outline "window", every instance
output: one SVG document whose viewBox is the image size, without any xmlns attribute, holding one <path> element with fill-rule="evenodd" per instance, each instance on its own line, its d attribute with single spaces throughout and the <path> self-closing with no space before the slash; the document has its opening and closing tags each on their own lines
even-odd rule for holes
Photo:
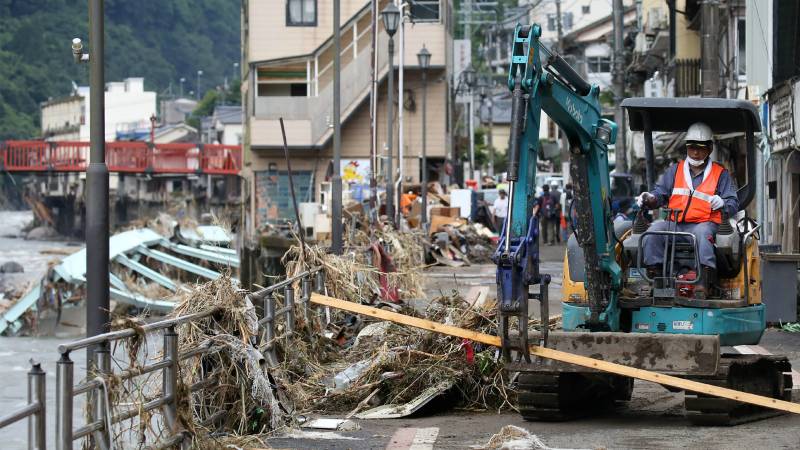
<svg viewBox="0 0 800 450">
<path fill-rule="evenodd" d="M 439 0 L 417 0 L 412 3 L 410 7 L 410 15 L 413 22 L 438 22 L 440 18 Z"/>
<path fill-rule="evenodd" d="M 566 31 L 570 31 L 573 27 L 573 13 L 571 12 L 564 12 L 562 15 L 562 26 L 565 32 Z"/>
<path fill-rule="evenodd" d="M 555 31 L 556 29 L 556 15 L 554 14 L 548 14 L 547 17 L 547 30 L 550 31 Z"/>
<path fill-rule="evenodd" d="M 582 14 L 587 15 L 585 14 L 590 14 L 590 5 L 588 4 L 582 6 Z"/>
<path fill-rule="evenodd" d="M 590 73 L 609 73 L 611 70 L 611 62 L 610 57 L 596 56 L 591 57 L 587 57 L 587 71 Z"/>
<path fill-rule="evenodd" d="M 286 22 L 287 26 L 317 26 L 317 4 L 316 0 L 287 0 L 286 15 Z"/>
</svg>

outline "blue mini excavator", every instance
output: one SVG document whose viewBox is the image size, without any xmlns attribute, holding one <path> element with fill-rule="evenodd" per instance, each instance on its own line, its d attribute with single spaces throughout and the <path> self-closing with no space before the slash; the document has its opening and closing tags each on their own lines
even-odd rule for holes
<svg viewBox="0 0 800 450">
<path fill-rule="evenodd" d="M 765 328 L 758 248 L 758 224 L 750 218 L 725 218 L 716 237 L 718 279 L 705 281 L 715 287 L 705 299 L 692 298 L 691 291 L 698 278 L 681 276 L 698 269 L 696 243 L 680 232 L 664 230 L 667 260 L 655 279 L 641 267 L 642 239 L 648 235 L 649 216 L 641 211 L 635 221 L 613 221 L 607 146 L 615 143 L 618 125 L 601 117 L 598 86 L 587 83 L 559 56 L 540 43 L 541 27 L 535 25 L 515 27 L 508 84 L 512 94 L 511 136 L 508 149 L 509 211 L 496 252 L 499 325 L 503 356 L 510 373 L 518 374 L 518 407 L 523 417 L 530 420 L 565 420 L 631 399 L 633 379 L 543 359 L 532 360 L 527 350 L 530 341 L 556 349 L 604 360 L 782 399 L 791 399 L 790 363 L 784 356 L 731 354 L 730 346 L 757 344 Z M 575 233 L 570 237 L 565 257 L 562 295 L 563 331 L 548 332 L 547 319 L 539 332 L 528 332 L 528 300 L 539 300 L 543 319 L 549 317 L 547 295 L 550 276 L 539 272 L 538 221 L 533 212 L 540 115 L 544 110 L 569 140 Z M 694 121 L 706 122 L 717 133 L 741 133 L 746 141 L 747 184 L 738 193 L 742 210 L 754 195 L 754 134 L 760 127 L 754 106 L 742 101 L 721 99 L 631 98 L 621 104 L 627 110 L 632 131 L 644 131 L 648 181 L 652 189 L 654 174 L 652 131 L 685 131 Z M 733 401 L 686 392 L 685 403 L 688 419 L 697 424 L 734 424 L 765 417 L 774 413 Z"/>
</svg>

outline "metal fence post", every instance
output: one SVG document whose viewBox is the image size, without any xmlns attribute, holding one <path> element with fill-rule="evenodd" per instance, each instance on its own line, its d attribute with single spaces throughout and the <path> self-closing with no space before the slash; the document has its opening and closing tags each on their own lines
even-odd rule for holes
<svg viewBox="0 0 800 450">
<path fill-rule="evenodd" d="M 98 448 L 105 449 L 109 448 L 111 439 L 112 430 L 108 428 L 106 417 L 111 413 L 111 405 L 106 403 L 106 399 L 111 397 L 108 391 L 108 380 L 106 375 L 111 373 L 111 357 L 108 343 L 106 342 L 97 346 L 94 352 L 96 376 L 101 377 L 106 381 L 101 388 L 94 390 L 92 397 L 92 413 L 90 414 L 91 420 L 99 420 L 103 421 L 104 426 L 99 430 L 92 433 L 95 443 Z"/>
<path fill-rule="evenodd" d="M 28 374 L 28 404 L 35 403 L 39 406 L 37 412 L 28 418 L 28 448 L 42 450 L 46 449 L 46 404 L 45 373 L 41 367 L 41 363 L 32 363 L 32 367 Z"/>
<path fill-rule="evenodd" d="M 275 336 L 275 330 L 274 323 L 275 319 L 274 315 L 275 307 L 275 301 L 271 292 L 265 296 L 264 301 L 265 334 L 266 348 L 271 349 L 273 345 L 273 340 Z"/>
<path fill-rule="evenodd" d="M 316 288 L 317 292 L 323 295 L 326 295 L 325 280 L 325 274 L 323 270 L 319 270 L 316 274 Z M 325 326 L 330 320 L 330 308 L 326 306 L 324 309 L 324 318 L 325 318 L 324 322 Z"/>
<path fill-rule="evenodd" d="M 316 272 L 316 292 L 324 295 L 325 293 L 325 280 L 324 271 L 320 270 Z"/>
<path fill-rule="evenodd" d="M 287 333 L 292 334 L 295 330 L 295 313 L 294 309 L 295 305 L 294 296 L 294 290 L 290 285 L 285 288 L 284 293 L 284 307 L 286 310 L 285 315 L 286 325 L 286 329 Z"/>
<path fill-rule="evenodd" d="M 312 281 L 309 276 L 302 279 L 302 289 L 303 311 L 303 318 L 306 323 L 308 323 L 308 313 L 310 300 L 313 287 L 312 286 Z"/>
<path fill-rule="evenodd" d="M 74 364 L 69 357 L 69 352 L 61 353 L 61 357 L 57 363 L 56 398 L 56 450 L 65 450 L 72 449 L 73 435 L 73 388 Z"/>
<path fill-rule="evenodd" d="M 162 391 L 164 398 L 170 398 L 163 408 L 166 423 L 172 432 L 176 432 L 177 422 L 177 395 L 178 389 L 177 382 L 179 357 L 178 348 L 178 336 L 174 327 L 169 327 L 164 334 L 164 354 L 163 358 L 170 361 L 170 366 L 163 368 L 163 382 Z"/>
</svg>

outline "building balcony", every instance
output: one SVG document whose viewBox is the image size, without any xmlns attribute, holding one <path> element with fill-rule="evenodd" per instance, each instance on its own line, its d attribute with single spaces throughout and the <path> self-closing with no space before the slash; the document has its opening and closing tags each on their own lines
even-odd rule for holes
<svg viewBox="0 0 800 450">
<path fill-rule="evenodd" d="M 277 60 L 251 63 L 251 91 L 253 106 L 249 112 L 250 146 L 254 149 L 275 149 L 283 147 L 279 119 L 284 118 L 289 148 L 317 149 L 324 147 L 333 134 L 333 40 L 332 36 L 310 55 L 298 55 Z M 370 90 L 372 66 L 371 39 L 371 12 L 367 7 L 343 24 L 341 35 L 341 122 L 345 122 L 362 103 L 368 99 Z M 417 52 L 425 45 L 433 55 L 431 63 L 433 67 L 445 67 L 448 37 L 443 18 L 429 18 L 406 26 L 404 53 L 406 69 L 417 67 Z M 379 21 L 378 32 L 378 79 L 383 79 L 388 73 L 388 36 Z M 395 36 L 395 67 L 399 62 L 399 31 Z"/>
</svg>

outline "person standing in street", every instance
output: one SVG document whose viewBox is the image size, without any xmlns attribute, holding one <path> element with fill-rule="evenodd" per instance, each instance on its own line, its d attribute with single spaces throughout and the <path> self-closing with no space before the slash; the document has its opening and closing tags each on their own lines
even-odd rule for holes
<svg viewBox="0 0 800 450">
<path fill-rule="evenodd" d="M 494 217 L 494 221 L 495 227 L 497 233 L 501 233 L 502 229 L 507 217 L 508 211 L 508 198 L 505 190 L 501 188 L 498 192 L 498 198 L 494 200 L 492 211 Z"/>
<path fill-rule="evenodd" d="M 541 242 L 546 245 L 553 245 L 560 240 L 558 235 L 559 231 L 560 213 L 560 194 L 556 195 L 550 191 L 550 185 L 542 185 L 543 194 L 538 198 L 534 209 L 534 213 L 540 220 Z"/>
</svg>

